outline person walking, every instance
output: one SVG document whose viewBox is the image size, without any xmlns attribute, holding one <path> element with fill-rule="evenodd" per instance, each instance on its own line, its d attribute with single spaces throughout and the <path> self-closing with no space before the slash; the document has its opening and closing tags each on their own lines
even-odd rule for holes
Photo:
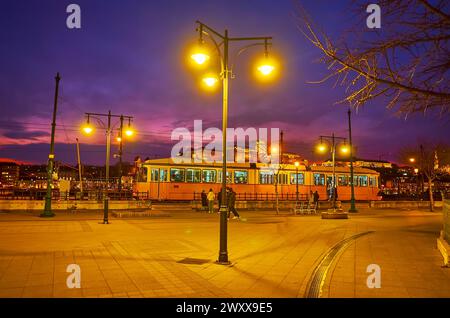
<svg viewBox="0 0 450 318">
<path fill-rule="evenodd" d="M 228 218 L 230 218 L 231 213 L 229 212 L 232 212 L 234 216 L 233 219 L 239 219 L 240 217 L 240 216 L 235 207 L 236 197 L 236 191 L 235 193 L 231 187 L 230 190 L 228 197 L 228 207 L 229 211 L 228 214 Z"/>
<path fill-rule="evenodd" d="M 215 195 L 212 189 L 210 189 L 207 195 L 208 205 L 209 210 L 208 213 L 213 213 L 214 204 L 215 196 Z"/>
</svg>

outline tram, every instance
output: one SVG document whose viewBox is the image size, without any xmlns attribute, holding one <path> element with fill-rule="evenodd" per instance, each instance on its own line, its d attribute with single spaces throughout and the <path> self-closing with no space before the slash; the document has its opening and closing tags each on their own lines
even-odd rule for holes
<svg viewBox="0 0 450 318">
<path fill-rule="evenodd" d="M 275 194 L 275 178 L 278 178 L 277 187 L 278 194 L 282 197 L 293 198 L 298 191 L 300 197 L 305 198 L 309 195 L 310 191 L 318 191 L 320 200 L 328 200 L 327 193 L 333 177 L 333 168 L 328 166 L 311 166 L 301 165 L 297 167 L 293 164 L 282 164 L 280 171 L 274 171 L 267 164 L 259 163 L 227 163 L 227 183 L 237 194 L 237 199 L 242 200 L 246 198 L 270 198 Z M 220 191 L 222 184 L 222 163 L 174 163 L 171 158 L 148 160 L 142 163 L 140 169 L 141 173 L 135 185 L 135 191 L 148 193 L 150 200 L 190 200 L 199 199 L 198 194 L 204 190 L 208 192 L 211 188 L 216 194 Z M 354 167 L 354 191 L 356 200 L 378 200 L 379 173 L 366 168 Z M 350 180 L 350 168 L 337 166 L 335 171 L 337 186 L 337 200 L 350 200 L 351 193 Z"/>
</svg>

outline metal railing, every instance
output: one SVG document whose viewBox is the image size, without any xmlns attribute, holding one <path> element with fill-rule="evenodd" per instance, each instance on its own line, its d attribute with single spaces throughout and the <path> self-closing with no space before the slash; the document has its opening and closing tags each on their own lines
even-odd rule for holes
<svg viewBox="0 0 450 318">
<path fill-rule="evenodd" d="M 236 201 L 276 201 L 276 193 L 266 193 L 236 193 Z M 296 193 L 278 193 L 278 200 L 283 201 L 295 201 L 297 198 Z M 298 197 L 299 201 L 303 201 L 308 200 L 308 195 L 299 193 Z M 201 193 L 195 191 L 193 197 L 194 201 L 201 200 Z M 217 200 L 217 193 L 216 198 Z"/>
<path fill-rule="evenodd" d="M 46 195 L 46 189 L 0 189 L 0 200 L 44 200 Z M 96 200 L 99 201 L 103 200 L 104 191 L 100 190 L 90 190 L 81 192 L 79 191 L 68 191 L 62 192 L 55 188 L 52 192 L 52 200 L 88 200 L 92 201 Z M 107 194 L 110 200 L 148 200 L 149 196 L 148 192 L 135 192 L 128 190 L 119 191 L 113 190 L 109 190 Z"/>
</svg>

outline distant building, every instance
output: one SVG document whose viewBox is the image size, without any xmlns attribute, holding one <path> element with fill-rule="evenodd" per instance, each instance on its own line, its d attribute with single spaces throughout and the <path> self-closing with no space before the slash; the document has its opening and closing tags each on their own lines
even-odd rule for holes
<svg viewBox="0 0 450 318">
<path fill-rule="evenodd" d="M 353 162 L 354 167 L 358 167 L 374 169 L 379 168 L 386 168 L 390 169 L 394 167 L 393 166 L 391 162 L 380 160 L 361 159 L 355 158 Z M 346 159 L 336 158 L 336 166 L 348 166 L 351 164 L 350 163 L 349 159 Z M 332 161 L 333 160 L 329 159 L 322 163 L 323 166 L 332 166 Z"/>
<path fill-rule="evenodd" d="M 19 179 L 20 166 L 17 164 L 13 162 L 0 162 L 0 187 L 8 187 L 15 186 L 17 183 Z"/>
<path fill-rule="evenodd" d="M 354 166 L 360 167 L 373 168 L 391 168 L 393 167 L 391 162 L 380 160 L 375 160 L 359 159 L 355 159 L 354 164 Z"/>
</svg>

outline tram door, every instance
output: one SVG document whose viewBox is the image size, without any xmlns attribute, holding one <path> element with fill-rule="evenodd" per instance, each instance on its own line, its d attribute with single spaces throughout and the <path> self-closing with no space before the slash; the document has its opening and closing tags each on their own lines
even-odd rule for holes
<svg viewBox="0 0 450 318">
<path fill-rule="evenodd" d="M 167 187 L 168 173 L 166 168 L 151 168 L 150 179 L 150 195 L 151 199 L 156 200 L 163 200 L 167 199 Z"/>
</svg>

